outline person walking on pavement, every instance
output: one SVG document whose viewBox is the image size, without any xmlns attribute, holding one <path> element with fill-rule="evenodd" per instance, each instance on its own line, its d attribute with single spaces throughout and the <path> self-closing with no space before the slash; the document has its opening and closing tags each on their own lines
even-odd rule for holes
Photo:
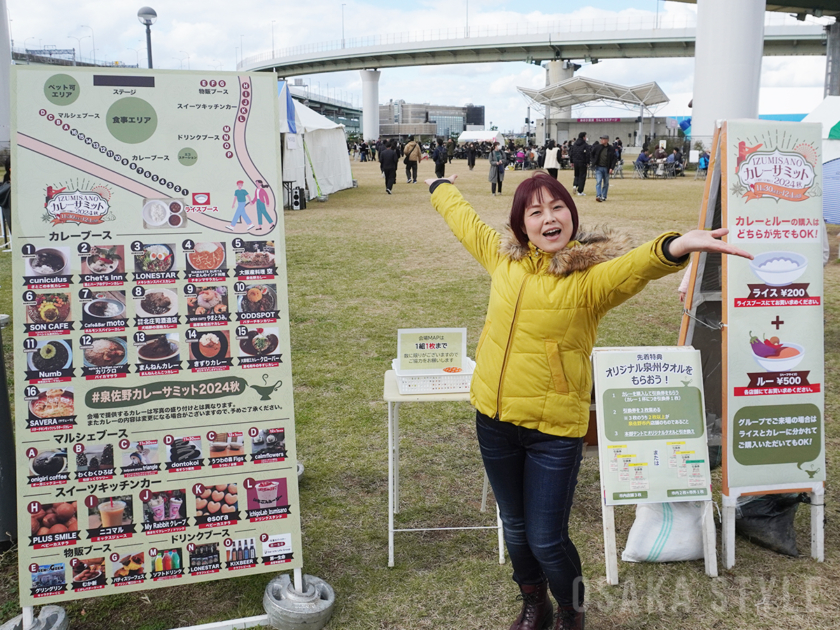
<svg viewBox="0 0 840 630">
<path fill-rule="evenodd" d="M 573 189 L 577 196 L 585 196 L 584 189 L 587 174 L 587 170 L 590 160 L 590 148 L 587 142 L 586 132 L 580 132 L 576 141 L 571 145 L 569 153 L 571 161 L 574 167 L 574 176 Z"/>
<path fill-rule="evenodd" d="M 444 174 L 448 156 L 447 149 L 443 147 L 443 142 L 441 138 L 437 138 L 436 143 L 437 145 L 432 154 L 432 160 L 435 164 L 435 174 L 437 178 L 442 178 L 446 176 Z"/>
<path fill-rule="evenodd" d="M 385 179 L 386 194 L 392 194 L 392 188 L 395 183 L 399 160 L 399 155 L 396 149 L 397 143 L 393 139 L 386 145 L 382 145 L 388 147 L 380 151 L 380 161 Z"/>
<path fill-rule="evenodd" d="M 420 145 L 414 140 L 414 136 L 410 134 L 409 141 L 405 146 L 403 150 L 403 155 L 405 156 L 405 160 L 407 183 L 417 183 L 418 165 L 421 159 L 421 152 Z"/>
<path fill-rule="evenodd" d="M 601 202 L 606 201 L 609 187 L 609 179 L 612 174 L 618 159 L 616 153 L 615 147 L 609 143 L 609 136 L 605 134 L 600 136 L 599 143 L 592 148 L 591 158 L 593 166 L 595 170 L 596 186 L 596 201 Z"/>
</svg>

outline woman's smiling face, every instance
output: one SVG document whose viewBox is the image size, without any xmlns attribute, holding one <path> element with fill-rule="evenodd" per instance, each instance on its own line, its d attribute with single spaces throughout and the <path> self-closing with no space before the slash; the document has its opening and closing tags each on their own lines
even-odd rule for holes
<svg viewBox="0 0 840 630">
<path fill-rule="evenodd" d="M 571 211 L 561 199 L 548 199 L 540 188 L 530 201 L 524 212 L 524 228 L 529 241 L 540 250 L 551 253 L 555 253 L 565 248 L 571 238 L 573 230 L 573 221 Z"/>
</svg>

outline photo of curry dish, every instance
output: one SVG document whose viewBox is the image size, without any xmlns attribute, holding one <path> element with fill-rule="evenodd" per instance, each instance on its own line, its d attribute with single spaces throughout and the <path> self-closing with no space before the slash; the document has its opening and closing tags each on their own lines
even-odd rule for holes
<svg viewBox="0 0 840 630">
<path fill-rule="evenodd" d="M 199 316 L 211 314 L 223 314 L 228 312 L 228 308 L 227 287 L 221 286 L 213 287 L 200 287 L 196 295 L 188 296 L 186 299 L 188 315 L 193 316 Z"/>
<path fill-rule="evenodd" d="M 171 314 L 177 311 L 177 296 L 173 291 L 166 289 L 149 291 L 140 299 L 136 300 L 139 316 L 159 316 Z"/>
<path fill-rule="evenodd" d="M 57 323 L 66 321 L 69 317 L 71 312 L 70 294 L 66 293 L 46 293 L 48 294 L 37 295 L 35 299 L 35 304 L 27 306 L 27 319 L 33 323 Z"/>
<path fill-rule="evenodd" d="M 245 295 L 239 299 L 240 312 L 247 313 L 253 313 L 268 312 L 276 310 L 276 292 L 273 285 L 252 285 L 247 287 Z"/>
<path fill-rule="evenodd" d="M 193 268 L 197 270 L 211 270 L 216 269 L 223 265 L 225 258 L 225 251 L 224 246 L 220 243 L 212 243 L 196 243 L 194 251 L 187 254 L 188 261 Z"/>
<path fill-rule="evenodd" d="M 279 340 L 277 335 L 272 333 L 267 333 L 262 327 L 257 329 L 248 331 L 246 338 L 240 340 L 240 350 L 249 355 L 256 356 L 263 356 L 272 354 L 279 345 Z"/>
<path fill-rule="evenodd" d="M 74 397 L 72 391 L 55 388 L 40 393 L 37 398 L 29 403 L 30 410 L 32 414 L 39 418 L 48 418 L 68 416 L 74 414 Z"/>
<path fill-rule="evenodd" d="M 60 274 L 64 269 L 67 263 L 65 256 L 57 249 L 49 248 L 45 248 L 36 250 L 34 258 L 28 260 L 29 266 L 35 274 L 44 276 Z"/>
<path fill-rule="evenodd" d="M 30 355 L 30 362 L 35 369 L 42 371 L 53 371 L 63 369 L 68 363 L 71 353 L 67 345 L 64 341 L 56 340 L 58 341 L 49 341 L 37 348 L 35 352 Z"/>
<path fill-rule="evenodd" d="M 155 337 L 139 348 L 138 354 L 141 359 L 148 362 L 153 362 L 165 360 L 177 356 L 179 347 L 177 342 L 169 339 L 166 335 L 161 335 Z"/>
<path fill-rule="evenodd" d="M 171 270 L 174 264 L 174 257 L 172 249 L 168 245 L 160 244 L 144 245 L 143 255 L 135 258 L 135 267 L 137 271 L 146 272 L 165 272 Z"/>
<path fill-rule="evenodd" d="M 84 350 L 84 358 L 86 362 L 92 366 L 103 367 L 120 365 L 126 361 L 126 343 L 124 339 L 120 338 L 106 338 L 104 339 L 96 339 L 90 347 Z"/>
</svg>

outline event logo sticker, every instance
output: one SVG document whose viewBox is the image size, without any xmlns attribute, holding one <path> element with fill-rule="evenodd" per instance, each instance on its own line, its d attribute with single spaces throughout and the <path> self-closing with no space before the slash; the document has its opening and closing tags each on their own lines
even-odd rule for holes
<svg viewBox="0 0 840 630">
<path fill-rule="evenodd" d="M 94 186 L 89 190 L 70 190 L 66 187 L 54 187 L 50 185 L 46 187 L 45 195 L 46 199 L 45 203 L 46 213 L 44 220 L 49 221 L 54 225 L 65 223 L 75 223 L 79 225 L 93 225 L 103 223 L 110 210 L 109 202 L 111 195 L 109 189 L 100 185 Z"/>
<path fill-rule="evenodd" d="M 816 151 L 810 144 L 798 144 L 793 151 L 781 151 L 777 148 L 771 151 L 760 151 L 763 143 L 748 148 L 743 140 L 738 144 L 739 150 L 736 169 L 736 173 L 740 182 L 747 190 L 742 196 L 748 201 L 768 197 L 778 200 L 794 201 L 798 202 L 808 199 L 807 191 L 814 185 L 815 175 Z"/>
</svg>

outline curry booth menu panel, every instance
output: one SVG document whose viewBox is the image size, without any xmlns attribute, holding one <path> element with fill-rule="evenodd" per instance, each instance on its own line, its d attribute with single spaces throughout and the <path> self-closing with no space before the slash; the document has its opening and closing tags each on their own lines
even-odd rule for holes
<svg viewBox="0 0 840 630">
<path fill-rule="evenodd" d="M 270 75 L 17 66 L 13 72 L 14 249 L 14 385 L 19 511 L 21 604 L 31 605 L 302 566 L 281 194 L 276 80 Z"/>
</svg>

